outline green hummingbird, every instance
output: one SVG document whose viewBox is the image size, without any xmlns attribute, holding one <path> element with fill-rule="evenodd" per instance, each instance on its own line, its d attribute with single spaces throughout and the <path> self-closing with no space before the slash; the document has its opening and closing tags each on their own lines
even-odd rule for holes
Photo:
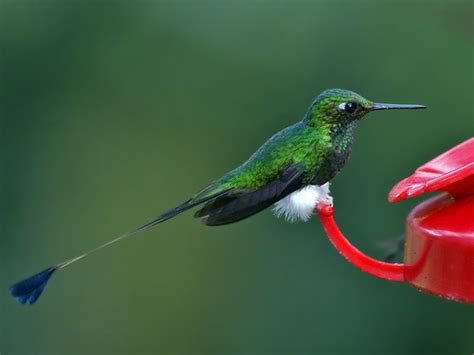
<svg viewBox="0 0 474 355">
<path fill-rule="evenodd" d="M 210 226 L 224 225 L 242 220 L 274 205 L 276 214 L 285 216 L 290 220 L 307 220 L 313 212 L 316 204 L 321 201 L 332 203 L 328 183 L 345 165 L 351 152 L 355 129 L 360 120 L 371 111 L 394 109 L 422 109 L 427 107 L 420 105 L 374 103 L 354 92 L 341 89 L 328 89 L 315 98 L 302 120 L 282 130 L 274 135 L 266 142 L 243 164 L 216 180 L 183 203 L 159 216 L 155 219 L 85 253 L 57 264 L 12 286 L 9 292 L 21 303 L 35 303 L 45 287 L 50 277 L 55 271 L 63 269 L 95 252 L 165 221 L 195 206 L 203 205 L 194 215 Z"/>
</svg>

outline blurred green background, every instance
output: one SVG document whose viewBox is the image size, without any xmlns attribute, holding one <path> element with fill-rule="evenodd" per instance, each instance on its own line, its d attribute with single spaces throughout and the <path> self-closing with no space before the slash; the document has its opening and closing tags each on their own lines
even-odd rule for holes
<svg viewBox="0 0 474 355">
<path fill-rule="evenodd" d="M 474 134 L 473 2 L 445 1 L 88 1 L 0 1 L 1 128 L 1 185 L 0 354 L 39 354 L 471 354 L 474 350 L 474 306 L 451 302 L 420 293 L 406 285 L 375 279 L 350 266 L 331 246 L 316 219 L 304 224 L 288 224 L 266 212 L 237 224 L 216 228 L 204 227 L 188 213 L 57 274 L 36 306 L 21 307 L 8 294 L 8 287 L 17 280 L 100 243 L 163 212 L 246 159 L 269 135 L 301 119 L 313 97 L 328 87 L 347 87 L 375 101 L 427 104 L 429 111 L 371 113 L 360 125 L 349 165 L 333 182 L 337 219 L 351 241 L 368 254 L 381 259 L 403 230 L 406 214 L 426 196 L 391 206 L 385 197 L 392 186 L 422 163 Z"/>
</svg>

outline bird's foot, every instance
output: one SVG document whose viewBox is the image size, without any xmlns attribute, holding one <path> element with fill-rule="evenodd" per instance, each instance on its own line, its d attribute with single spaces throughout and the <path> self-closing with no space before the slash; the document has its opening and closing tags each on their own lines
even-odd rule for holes
<svg viewBox="0 0 474 355">
<path fill-rule="evenodd" d="M 319 204 L 323 204 L 331 206 L 333 205 L 333 199 L 329 192 L 329 182 L 321 186 L 317 185 L 310 185 L 303 187 L 303 188 L 292 193 L 276 203 L 273 210 L 277 216 L 282 216 L 289 221 L 293 222 L 298 220 L 305 221 L 309 220 L 313 214 L 316 206 Z"/>
<path fill-rule="evenodd" d="M 319 194 L 319 197 L 316 204 L 320 204 L 320 203 L 328 205 L 332 207 L 333 205 L 333 198 L 330 194 L 329 187 L 330 189 L 330 183 L 328 182 L 323 185 L 319 186 L 315 185 L 318 190 Z"/>
</svg>

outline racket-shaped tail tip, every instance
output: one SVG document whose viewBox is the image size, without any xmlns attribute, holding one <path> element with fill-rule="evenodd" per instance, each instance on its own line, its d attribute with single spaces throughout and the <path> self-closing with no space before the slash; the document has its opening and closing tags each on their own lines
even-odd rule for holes
<svg viewBox="0 0 474 355">
<path fill-rule="evenodd" d="M 19 302 L 22 304 L 34 304 L 38 299 L 42 293 L 48 282 L 53 273 L 57 270 L 57 267 L 51 267 L 46 269 L 41 272 L 23 280 L 11 286 L 10 291 L 11 295 Z"/>
</svg>

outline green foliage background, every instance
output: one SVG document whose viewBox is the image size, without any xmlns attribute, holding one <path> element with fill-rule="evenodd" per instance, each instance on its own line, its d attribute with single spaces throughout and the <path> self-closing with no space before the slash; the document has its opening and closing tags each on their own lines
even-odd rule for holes
<svg viewBox="0 0 474 355">
<path fill-rule="evenodd" d="M 314 96 L 328 87 L 350 88 L 375 101 L 428 104 L 429 111 L 372 113 L 360 125 L 349 165 L 332 183 L 338 221 L 352 242 L 370 255 L 381 258 L 403 229 L 406 214 L 426 196 L 391 206 L 385 197 L 392 186 L 424 162 L 474 134 L 473 1 L 29 1 L 0 0 L 1 131 L 0 348 L 1 355 L 36 354 L 471 354 L 474 350 L 474 308 L 420 293 L 406 285 L 375 279 L 351 267 L 330 245 L 317 220 L 304 224 L 289 224 L 275 218 L 267 211 L 241 223 L 218 228 L 207 228 L 186 214 L 56 275 L 40 301 L 34 307 L 22 307 L 8 296 L 8 285 L 57 261 L 77 254 L 151 218 L 179 202 L 241 162 L 275 132 L 299 120 Z"/>
</svg>

